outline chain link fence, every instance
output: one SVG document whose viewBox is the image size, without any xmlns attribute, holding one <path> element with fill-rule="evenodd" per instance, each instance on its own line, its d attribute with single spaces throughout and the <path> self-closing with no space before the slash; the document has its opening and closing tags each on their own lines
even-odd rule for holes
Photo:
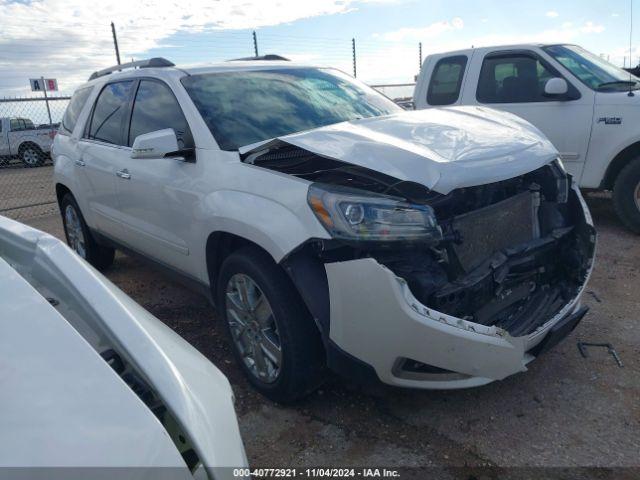
<svg viewBox="0 0 640 480">
<path fill-rule="evenodd" d="M 53 168 L 50 151 L 60 121 L 68 103 L 70 97 L 51 97 L 46 100 L 42 97 L 0 99 L 0 215 L 18 219 L 50 214 L 57 212 L 57 207 L 54 188 L 52 180 Z"/>
</svg>

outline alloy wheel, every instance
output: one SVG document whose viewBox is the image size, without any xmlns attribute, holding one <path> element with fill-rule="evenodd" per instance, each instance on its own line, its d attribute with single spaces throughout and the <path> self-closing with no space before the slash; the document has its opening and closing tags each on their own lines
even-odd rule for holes
<svg viewBox="0 0 640 480">
<path fill-rule="evenodd" d="M 37 152 L 32 148 L 28 148 L 23 151 L 22 158 L 25 163 L 30 166 L 34 166 L 38 164 L 40 159 L 39 158 L 38 152 Z"/>
<path fill-rule="evenodd" d="M 259 380 L 266 383 L 272 383 L 276 381 L 281 371 L 282 363 L 282 348 L 279 334 L 273 311 L 266 296 L 254 281 L 245 274 L 237 273 L 230 278 L 226 287 L 226 306 L 227 319 L 234 343 L 238 350 L 246 367 Z"/>
<path fill-rule="evenodd" d="M 67 205 L 65 209 L 65 228 L 69 245 L 79 256 L 86 259 L 86 243 L 82 227 L 79 216 L 75 209 L 72 205 Z"/>
</svg>

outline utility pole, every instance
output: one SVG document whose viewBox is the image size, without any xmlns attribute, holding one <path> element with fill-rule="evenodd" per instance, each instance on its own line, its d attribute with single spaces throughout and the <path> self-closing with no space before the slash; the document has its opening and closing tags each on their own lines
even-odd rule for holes
<svg viewBox="0 0 640 480">
<path fill-rule="evenodd" d="M 254 29 L 252 36 L 253 34 L 253 40 L 255 57 L 258 57 L 259 55 L 258 49 L 257 36 L 255 31 Z"/>
<path fill-rule="evenodd" d="M 419 72 L 421 71 L 422 63 L 422 42 L 419 42 Z"/>
<path fill-rule="evenodd" d="M 120 65 L 121 63 L 119 50 L 116 32 L 114 23 L 112 21 L 111 23 L 111 27 L 113 38 L 116 56 L 117 60 L 117 64 Z"/>
<path fill-rule="evenodd" d="M 355 38 L 352 38 L 352 46 L 353 66 L 353 74 L 354 78 L 357 77 L 356 58 L 356 47 Z"/>
<path fill-rule="evenodd" d="M 44 77 L 41 77 L 41 85 L 43 86 L 43 90 L 46 107 L 50 126 L 52 124 L 52 120 L 49 103 L 48 101 L 47 90 L 47 84 L 46 86 Z"/>
</svg>

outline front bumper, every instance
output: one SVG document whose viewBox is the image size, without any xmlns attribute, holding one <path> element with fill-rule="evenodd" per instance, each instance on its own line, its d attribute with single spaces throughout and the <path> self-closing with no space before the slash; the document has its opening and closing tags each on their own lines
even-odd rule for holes
<svg viewBox="0 0 640 480">
<path fill-rule="evenodd" d="M 419 302 L 411 292 L 406 281 L 372 258 L 366 258 L 326 264 L 330 303 L 330 318 L 329 339 L 331 344 L 372 368 L 382 382 L 397 386 L 430 389 L 449 389 L 479 386 L 526 370 L 529 362 L 568 335 L 587 311 L 581 308 L 580 300 L 593 268 L 593 256 L 587 275 L 576 296 L 554 316 L 528 335 L 515 337 L 499 327 L 480 325 L 436 311 Z M 585 224 L 592 228 L 593 224 L 589 211 L 575 183 L 572 188 L 581 208 Z M 417 372 L 404 369 L 407 364 L 418 362 L 428 367 Z M 595 249 L 595 235 L 592 239 Z"/>
<path fill-rule="evenodd" d="M 530 335 L 515 338 L 500 328 L 473 323 L 431 309 L 422 304 L 415 298 L 404 280 L 371 258 L 325 264 L 328 278 L 331 310 L 330 339 L 335 345 L 357 359 L 371 366 L 383 383 L 397 386 L 430 389 L 447 389 L 479 386 L 526 370 L 526 365 L 535 358 L 531 352 L 542 342 L 553 327 L 580 309 L 580 294 L 552 318 Z M 400 364 L 405 358 L 447 371 L 435 373 L 414 373 L 402 371 Z"/>
</svg>

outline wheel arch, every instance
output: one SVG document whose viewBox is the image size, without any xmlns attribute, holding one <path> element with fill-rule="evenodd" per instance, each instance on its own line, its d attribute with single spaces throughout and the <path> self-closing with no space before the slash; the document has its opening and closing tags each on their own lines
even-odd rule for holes
<svg viewBox="0 0 640 480">
<path fill-rule="evenodd" d="M 32 140 L 25 140 L 19 144 L 18 149 L 18 154 L 21 155 L 25 148 L 29 147 L 30 146 L 34 147 L 43 154 L 43 152 L 42 148 L 34 141 Z"/>
<path fill-rule="evenodd" d="M 61 183 L 57 182 L 55 185 L 55 190 L 57 202 L 58 202 L 58 206 L 60 206 L 63 198 L 66 194 L 71 194 L 73 197 L 73 194 L 69 188 L 65 185 Z"/>
<path fill-rule="evenodd" d="M 640 156 L 640 140 L 638 140 L 623 149 L 612 159 L 607 168 L 600 186 L 601 189 L 612 189 L 618 175 L 625 166 L 633 159 Z"/>
<path fill-rule="evenodd" d="M 215 231 L 208 236 L 206 244 L 206 267 L 213 300 L 216 298 L 217 278 L 224 260 L 230 255 L 241 248 L 249 246 L 260 250 L 270 257 L 287 275 L 292 285 L 314 320 L 324 340 L 328 340 L 329 322 L 329 295 L 328 282 L 324 266 L 317 257 L 312 256 L 305 245 L 298 249 L 277 263 L 271 253 L 255 242 L 239 235 L 224 231 Z"/>
</svg>

